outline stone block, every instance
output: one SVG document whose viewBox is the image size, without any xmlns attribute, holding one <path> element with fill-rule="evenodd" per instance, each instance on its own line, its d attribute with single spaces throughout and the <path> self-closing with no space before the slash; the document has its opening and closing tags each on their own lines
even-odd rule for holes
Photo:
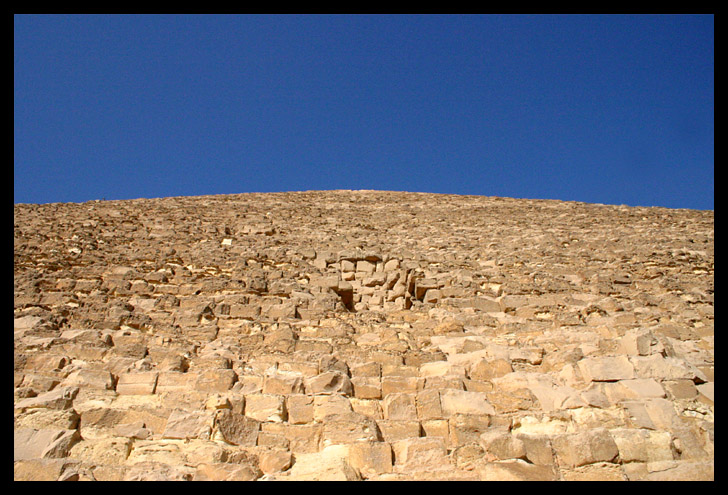
<svg viewBox="0 0 728 495">
<path fill-rule="evenodd" d="M 621 462 L 625 463 L 632 462 L 647 462 L 670 461 L 676 458 L 676 454 L 673 450 L 672 443 L 672 435 L 667 431 L 654 431 L 642 429 L 620 428 L 622 429 L 611 429 L 610 433 L 618 448 L 620 456 Z"/>
<path fill-rule="evenodd" d="M 263 393 L 268 394 L 286 395 L 293 394 L 301 394 L 304 392 L 303 377 L 298 373 L 275 372 L 264 377 L 263 390 L 262 388 Z"/>
<path fill-rule="evenodd" d="M 357 376 L 350 379 L 352 384 L 354 397 L 361 399 L 382 399 L 381 379 L 377 377 Z"/>
<path fill-rule="evenodd" d="M 628 380 L 636 378 L 634 367 L 626 356 L 606 356 L 604 357 L 588 357 L 584 358 L 578 362 L 579 370 L 586 381 L 609 381 Z"/>
<path fill-rule="evenodd" d="M 440 400 L 444 417 L 447 417 L 458 414 L 485 415 L 495 415 L 495 408 L 488 402 L 486 394 L 481 392 L 470 392 L 461 390 L 447 389 L 440 392 Z"/>
<path fill-rule="evenodd" d="M 169 417 L 162 437 L 166 438 L 189 439 L 193 438 L 206 439 L 210 438 L 213 423 L 214 415 L 213 411 L 185 411 L 177 409 L 172 412 Z"/>
<path fill-rule="evenodd" d="M 119 375 L 119 377 L 116 388 L 117 393 L 121 395 L 143 395 L 154 394 L 156 388 L 159 372 L 137 372 L 135 373 L 123 373 Z"/>
<path fill-rule="evenodd" d="M 381 419 L 376 421 L 383 440 L 390 443 L 409 438 L 416 438 L 422 436 L 422 430 L 420 422 L 415 420 L 387 420 Z"/>
<path fill-rule="evenodd" d="M 418 419 L 422 420 L 439 419 L 443 418 L 443 413 L 440 400 L 440 392 L 437 390 L 424 390 L 417 393 L 415 399 Z"/>
<path fill-rule="evenodd" d="M 366 479 L 376 475 L 392 472 L 393 460 L 392 449 L 390 444 L 386 442 L 361 442 L 350 445 L 348 457 L 349 464 L 358 472 L 363 479 Z"/>
<path fill-rule="evenodd" d="M 355 469 L 351 467 L 348 461 L 349 450 L 349 446 L 343 445 L 333 445 L 325 448 L 320 452 L 296 454 L 294 463 L 287 478 L 285 478 L 291 481 L 353 481 L 361 479 Z"/>
<path fill-rule="evenodd" d="M 407 393 L 393 393 L 387 395 L 382 402 L 382 406 L 384 418 L 388 420 L 418 420 L 417 410 L 415 402 L 415 395 Z"/>
<path fill-rule="evenodd" d="M 111 373 L 105 370 L 85 369 L 81 369 L 73 372 L 62 382 L 62 386 L 72 386 L 85 387 L 100 390 L 114 390 L 115 380 Z"/>
<path fill-rule="evenodd" d="M 234 370 L 230 369 L 219 368 L 217 369 L 209 369 L 201 370 L 198 374 L 194 385 L 194 389 L 200 391 L 208 393 L 222 393 L 230 390 L 238 379 L 237 375 Z"/>
<path fill-rule="evenodd" d="M 396 472 L 406 472 L 432 469 L 437 470 L 441 469 L 443 465 L 449 465 L 445 443 L 442 439 L 434 437 L 420 437 L 405 439 L 392 443 L 392 449 Z"/>
<path fill-rule="evenodd" d="M 246 447 L 252 447 L 256 445 L 260 429 L 260 422 L 256 420 L 228 410 L 222 410 L 217 412 L 215 419 L 215 428 L 225 442 L 235 445 Z"/>
<path fill-rule="evenodd" d="M 248 463 L 244 464 L 217 463 L 211 464 L 199 464 L 196 469 L 191 481 L 253 481 L 259 478 L 263 473 L 259 470 L 257 466 Z"/>
<path fill-rule="evenodd" d="M 520 459 L 511 460 L 486 463 L 483 467 L 479 469 L 480 477 L 481 481 L 556 481 L 559 479 L 558 474 L 552 466 L 542 466 L 528 463 Z"/>
<path fill-rule="evenodd" d="M 245 397 L 245 416 L 249 417 L 261 422 L 281 422 L 287 420 L 287 414 L 285 406 L 284 396 L 269 394 L 247 394 Z"/>
<path fill-rule="evenodd" d="M 303 424 L 311 422 L 314 420 L 314 402 L 313 397 L 301 394 L 293 394 L 287 396 L 286 401 L 287 418 L 289 423 L 294 424 Z"/>
<path fill-rule="evenodd" d="M 381 435 L 376 422 L 372 419 L 366 416 L 358 414 L 354 412 L 350 412 L 345 414 L 328 416 L 322 426 L 321 435 L 321 441 L 323 446 L 348 444 L 364 441 L 381 441 Z"/>
<path fill-rule="evenodd" d="M 606 429 L 599 428 L 591 430 L 569 434 L 556 435 L 552 440 L 552 446 L 560 464 L 564 466 L 576 467 L 597 462 L 613 462 L 619 454 L 619 449 L 613 438 Z"/>
<path fill-rule="evenodd" d="M 80 440 L 79 430 L 50 429 L 42 429 L 22 428 L 14 430 L 14 461 L 26 460 L 44 458 L 56 458 L 67 457 L 69 451 L 74 444 Z"/>
<path fill-rule="evenodd" d="M 352 395 L 353 389 L 351 382 L 348 376 L 341 372 L 337 371 L 327 371 L 315 376 L 304 380 L 305 392 L 310 395 L 323 395 L 335 394 Z"/>
</svg>

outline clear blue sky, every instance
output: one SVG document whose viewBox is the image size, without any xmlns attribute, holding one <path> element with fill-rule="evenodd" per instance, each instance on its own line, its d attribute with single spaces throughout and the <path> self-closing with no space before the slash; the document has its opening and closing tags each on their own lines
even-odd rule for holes
<svg viewBox="0 0 728 495">
<path fill-rule="evenodd" d="M 367 16 L 115 16 L 17 15 L 14 20 L 14 202 L 36 203 L 328 189 L 371 189 L 568 200 L 598 203 L 714 209 L 714 16 L 658 16 Z"/>
</svg>

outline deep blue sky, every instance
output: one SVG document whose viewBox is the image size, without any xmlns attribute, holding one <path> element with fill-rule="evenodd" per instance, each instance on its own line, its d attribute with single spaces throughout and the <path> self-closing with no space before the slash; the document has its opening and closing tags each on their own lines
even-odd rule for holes
<svg viewBox="0 0 728 495">
<path fill-rule="evenodd" d="M 37 203 L 325 189 L 371 189 L 568 200 L 598 203 L 714 209 L 714 16 L 210 16 L 115 16 L 19 15 L 14 19 L 14 202 Z"/>
</svg>

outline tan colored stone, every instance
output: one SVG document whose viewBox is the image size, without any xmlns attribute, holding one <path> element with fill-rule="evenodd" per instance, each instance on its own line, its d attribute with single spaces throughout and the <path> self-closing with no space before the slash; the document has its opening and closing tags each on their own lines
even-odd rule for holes
<svg viewBox="0 0 728 495">
<path fill-rule="evenodd" d="M 392 472 L 393 459 L 392 458 L 392 449 L 390 444 L 385 442 L 360 442 L 350 445 L 348 459 L 351 466 L 360 473 L 360 476 L 365 479 L 369 478 L 375 475 Z"/>
<path fill-rule="evenodd" d="M 140 372 L 136 373 L 126 373 L 120 374 L 116 388 L 117 393 L 122 394 L 143 395 L 150 394 L 154 394 L 156 388 L 158 376 L 158 372 Z"/>
</svg>

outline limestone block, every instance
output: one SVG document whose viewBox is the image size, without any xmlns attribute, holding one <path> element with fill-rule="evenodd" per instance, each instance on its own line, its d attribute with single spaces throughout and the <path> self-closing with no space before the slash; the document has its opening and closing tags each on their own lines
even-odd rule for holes
<svg viewBox="0 0 728 495">
<path fill-rule="evenodd" d="M 80 418 L 79 414 L 73 409 L 58 409 L 32 408 L 17 413 L 14 418 L 15 422 L 15 428 L 54 429 L 77 429 Z"/>
<path fill-rule="evenodd" d="M 79 430 L 50 429 L 42 429 L 22 428 L 14 430 L 14 461 L 26 460 L 40 458 L 57 458 L 66 457 L 69 451 L 74 444 L 80 440 Z"/>
<path fill-rule="evenodd" d="M 638 400 L 626 400 L 621 402 L 628 415 L 630 425 L 636 428 L 644 428 L 654 430 L 669 430 L 680 424 L 681 422 L 675 410 L 672 402 L 666 399 L 658 398 L 649 398 Z"/>
<path fill-rule="evenodd" d="M 560 465 L 576 467 L 597 462 L 613 462 L 619 454 L 619 450 L 614 440 L 608 431 L 602 428 L 597 428 L 591 430 L 569 434 L 558 435 L 551 439 L 554 451 L 559 460 Z"/>
<path fill-rule="evenodd" d="M 188 390 L 193 387 L 198 378 L 197 373 L 185 373 L 178 371 L 161 371 L 158 376 L 155 392 L 158 394 L 163 394 L 169 392 L 183 392 Z"/>
<path fill-rule="evenodd" d="M 285 437 L 289 442 L 289 449 L 293 454 L 318 452 L 320 448 L 323 428 L 322 424 L 307 424 L 296 425 L 277 423 L 261 423 L 261 431 L 279 434 Z"/>
<path fill-rule="evenodd" d="M 362 478 L 366 479 L 376 475 L 392 472 L 393 460 L 391 444 L 384 442 L 358 442 L 350 445 L 348 459 L 350 465 L 359 473 Z"/>
<path fill-rule="evenodd" d="M 495 408 L 488 402 L 486 394 L 481 392 L 471 392 L 451 389 L 441 390 L 440 397 L 442 409 L 444 417 L 448 417 L 457 414 L 488 415 L 495 415 Z"/>
<path fill-rule="evenodd" d="M 351 400 L 348 397 L 340 395 L 322 395 L 322 396 L 313 396 L 313 419 L 317 422 L 325 422 L 329 416 L 344 415 L 352 412 Z"/>
<path fill-rule="evenodd" d="M 356 262 L 356 272 L 360 272 L 368 274 L 374 273 L 376 269 L 376 263 L 369 261 L 364 260 L 360 260 Z"/>
<path fill-rule="evenodd" d="M 525 457 L 528 462 L 538 465 L 550 465 L 554 464 L 553 451 L 551 444 L 550 437 L 546 435 L 520 434 L 516 437 L 522 442 L 525 449 L 526 457 Z"/>
<path fill-rule="evenodd" d="M 263 393 L 268 394 L 288 395 L 289 394 L 300 394 L 304 392 L 303 377 L 297 373 L 275 372 L 264 377 L 263 390 L 262 388 Z"/>
<path fill-rule="evenodd" d="M 37 396 L 24 399 L 15 404 L 15 409 L 21 411 L 27 409 L 39 408 L 64 410 L 72 407 L 73 400 L 79 392 L 79 387 L 62 387 L 37 395 Z"/>
<path fill-rule="evenodd" d="M 386 396 L 382 402 L 382 406 L 385 420 L 417 420 L 417 410 L 415 402 L 415 395 L 408 393 L 391 393 Z"/>
<path fill-rule="evenodd" d="M 353 391 L 351 382 L 348 376 L 338 371 L 327 371 L 315 376 L 304 380 L 305 392 L 310 395 L 335 394 L 351 395 Z"/>
<path fill-rule="evenodd" d="M 115 436 L 122 437 L 142 439 L 146 439 L 152 434 L 151 430 L 147 429 L 143 421 L 134 421 L 136 422 L 120 424 L 113 428 L 113 433 Z"/>
<path fill-rule="evenodd" d="M 62 382 L 62 386 L 72 386 L 85 387 L 102 390 L 113 390 L 115 381 L 110 372 L 103 370 L 85 369 L 81 369 L 73 372 Z"/>
<path fill-rule="evenodd" d="M 481 481 L 554 481 L 558 480 L 558 475 L 552 467 L 530 464 L 525 461 L 520 459 L 512 460 L 485 463 L 483 467 L 478 470 Z"/>
<path fill-rule="evenodd" d="M 222 437 L 225 442 L 235 445 L 239 445 L 245 447 L 251 447 L 256 445 L 260 429 L 260 422 L 256 420 L 228 410 L 221 410 L 216 413 L 214 424 L 216 429 Z"/>
<path fill-rule="evenodd" d="M 695 384 L 692 380 L 684 379 L 679 380 L 666 380 L 662 382 L 662 385 L 669 394 L 671 398 L 680 399 L 690 399 L 694 398 L 699 394 Z M 658 397 L 665 397 L 663 395 Z M 700 386 L 706 385 L 704 384 Z"/>
<path fill-rule="evenodd" d="M 616 444 L 619 450 L 620 458 L 623 463 L 634 462 L 646 462 L 669 461 L 673 460 L 675 456 L 672 445 L 672 435 L 667 431 L 654 431 L 642 429 L 633 429 L 621 428 L 610 430 L 610 433 Z"/>
<path fill-rule="evenodd" d="M 383 419 L 383 414 L 380 400 L 372 399 L 367 399 L 349 398 L 350 404 L 353 411 L 376 420 Z"/>
<path fill-rule="evenodd" d="M 476 297 L 472 299 L 471 306 L 472 307 L 477 310 L 489 313 L 496 313 L 502 311 L 501 305 L 497 300 L 486 297 Z"/>
<path fill-rule="evenodd" d="M 662 380 L 674 380 L 685 379 L 694 381 L 700 383 L 708 381 L 706 376 L 699 369 L 687 362 L 681 359 L 673 357 L 665 357 L 659 354 L 655 354 L 648 356 L 634 356 L 630 358 L 635 368 L 637 377 L 642 378 L 652 378 Z"/>
<path fill-rule="evenodd" d="M 506 359 L 495 359 L 491 360 L 485 359 L 480 359 L 471 365 L 468 371 L 468 375 L 471 379 L 476 380 L 488 381 L 505 375 L 513 371 L 510 361 Z"/>
<path fill-rule="evenodd" d="M 376 422 L 383 440 L 390 443 L 409 438 L 416 438 L 422 436 L 422 430 L 420 422 L 416 420 L 392 420 L 378 419 Z M 446 434 L 447 432 L 447 425 L 446 427 Z"/>
<path fill-rule="evenodd" d="M 269 474 L 276 473 L 288 470 L 291 467 L 293 459 L 292 454 L 286 449 L 270 449 L 259 453 L 259 469 L 265 474 Z"/>
<path fill-rule="evenodd" d="M 321 452 L 295 454 L 295 461 L 290 471 L 289 480 L 294 481 L 354 481 L 360 479 L 355 469 L 351 467 L 348 461 L 349 450 L 349 446 L 345 445 L 332 445 L 324 448 Z"/>
<path fill-rule="evenodd" d="M 27 460 L 19 461 L 14 462 L 14 472 L 13 481 L 55 481 L 60 480 L 64 472 L 72 471 L 77 462 L 67 459 L 31 459 Z"/>
<path fill-rule="evenodd" d="M 449 421 L 444 419 L 433 419 L 429 420 L 424 420 L 420 422 L 421 432 L 421 436 L 430 437 L 442 438 L 448 448 L 450 444 L 450 434 Z M 415 435 L 408 435 L 411 437 Z"/>
<path fill-rule="evenodd" d="M 213 463 L 215 464 L 199 464 L 197 467 L 192 479 L 194 481 L 253 481 L 259 478 L 262 474 L 258 467 L 250 464 Z"/>
<path fill-rule="evenodd" d="M 321 437 L 321 441 L 323 446 L 347 444 L 364 441 L 381 441 L 381 434 L 374 420 L 366 416 L 358 414 L 354 412 L 344 414 L 329 416 L 322 426 Z"/>
<path fill-rule="evenodd" d="M 213 425 L 214 413 L 211 411 L 193 411 L 189 412 L 177 409 L 170 414 L 164 431 L 162 435 L 163 438 L 192 439 L 190 438 L 210 439 L 211 431 Z"/>
<path fill-rule="evenodd" d="M 607 382 L 603 383 L 603 390 L 605 395 L 611 403 L 618 403 L 624 400 L 648 398 L 662 398 L 666 396 L 665 392 L 660 383 L 653 379 L 637 379 L 629 380 L 621 380 L 617 382 Z"/>
<path fill-rule="evenodd" d="M 417 419 L 422 420 L 439 419 L 443 418 L 443 413 L 440 398 L 440 392 L 437 390 L 424 390 L 417 393 L 415 399 L 416 397 Z"/>
<path fill-rule="evenodd" d="M 580 481 L 584 482 L 595 481 L 628 481 L 622 467 L 622 466 L 611 463 L 598 462 L 598 463 L 581 466 L 574 468 L 569 468 L 561 469 L 561 474 L 564 481 Z"/>
<path fill-rule="evenodd" d="M 491 425 L 491 421 L 489 416 L 485 415 L 456 414 L 448 418 L 448 423 L 449 428 L 448 445 L 451 447 L 455 447 L 469 443 L 479 443 L 481 434 L 487 431 Z"/>
<path fill-rule="evenodd" d="M 135 373 L 123 373 L 119 375 L 116 390 L 118 394 L 129 395 L 141 395 L 154 394 L 156 388 L 159 372 L 137 372 Z"/>
<path fill-rule="evenodd" d="M 607 381 L 628 380 L 636 378 L 633 365 L 629 361 L 626 356 L 606 356 L 604 357 L 588 357 L 584 358 L 578 362 L 578 366 L 584 379 L 588 381 Z"/>
<path fill-rule="evenodd" d="M 489 461 L 497 460 L 516 459 L 527 459 L 525 444 L 521 439 L 513 435 L 505 429 L 499 428 L 492 428 L 480 434 L 479 441 L 485 452 Z"/>
<path fill-rule="evenodd" d="M 284 396 L 271 394 L 247 394 L 245 397 L 245 415 L 258 421 L 265 422 L 267 421 L 278 422 L 286 421 L 287 417 L 285 406 Z"/>
<path fill-rule="evenodd" d="M 708 402 L 710 404 L 714 403 L 714 382 L 707 382 L 709 383 L 704 383 L 697 386 L 698 391 L 702 397 L 704 397 Z"/>
<path fill-rule="evenodd" d="M 198 374 L 194 384 L 194 389 L 200 391 L 208 393 L 222 393 L 230 390 L 238 379 L 236 372 L 231 369 L 217 368 L 219 369 L 209 369 L 201 370 Z"/>
<path fill-rule="evenodd" d="M 381 385 L 382 395 L 385 396 L 392 393 L 415 393 L 424 387 L 424 379 L 416 376 L 382 376 Z"/>
<path fill-rule="evenodd" d="M 75 444 L 69 452 L 69 457 L 83 461 L 107 465 L 120 465 L 125 462 L 132 448 L 132 439 L 123 437 L 110 437 L 112 438 L 84 439 Z"/>
<path fill-rule="evenodd" d="M 437 470 L 450 463 L 447 457 L 447 451 L 445 443 L 442 439 L 433 437 L 420 437 L 405 439 L 392 443 L 392 449 L 396 472 L 403 472 L 433 469 Z"/>
<path fill-rule="evenodd" d="M 311 422 L 314 420 L 314 401 L 313 397 L 301 394 L 293 394 L 286 397 L 286 407 L 288 419 L 288 422 L 292 424 L 303 424 Z"/>
<path fill-rule="evenodd" d="M 361 399 L 381 399 L 382 395 L 381 380 L 378 376 L 376 377 L 359 376 L 351 378 L 351 382 L 352 384 L 354 397 Z"/>
<path fill-rule="evenodd" d="M 660 461 L 649 463 L 635 463 L 625 464 L 624 468 L 629 480 L 658 481 L 714 481 L 714 463 L 711 461 L 706 462 L 684 461 Z"/>
<path fill-rule="evenodd" d="M 140 460 L 129 467 L 123 474 L 122 481 L 190 481 L 193 477 L 196 469 L 178 464 L 161 461 L 147 460 Z M 164 459 L 164 455 L 160 454 L 159 458 Z M 169 458 L 174 460 L 174 457 Z"/>
</svg>

